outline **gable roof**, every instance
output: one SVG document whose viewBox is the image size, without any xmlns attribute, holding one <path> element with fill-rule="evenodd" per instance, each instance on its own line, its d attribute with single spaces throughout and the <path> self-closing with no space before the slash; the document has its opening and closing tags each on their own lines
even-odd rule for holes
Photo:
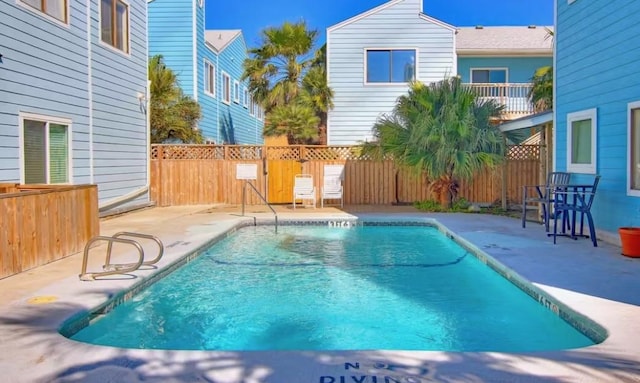
<svg viewBox="0 0 640 383">
<path fill-rule="evenodd" d="M 241 30 L 205 30 L 205 41 L 218 53 L 222 51 L 233 41 L 242 34 Z"/>
<path fill-rule="evenodd" d="M 535 26 L 500 26 L 486 27 L 479 26 L 475 27 L 461 27 L 457 29 L 456 38 L 456 52 L 460 55 L 476 56 L 502 54 L 551 56 L 553 43 L 552 39 L 548 37 L 547 29 L 553 30 L 553 27 Z"/>
<path fill-rule="evenodd" d="M 327 28 L 327 32 L 330 32 L 339 29 L 352 23 L 367 17 L 375 14 L 381 11 L 404 1 L 406 0 L 390 0 L 376 7 L 352 17 L 337 24 L 331 26 Z M 421 5 L 418 10 L 418 14 L 421 19 L 431 22 L 451 30 L 455 30 L 455 27 L 448 24 L 439 20 L 426 15 L 422 11 L 422 2 L 420 2 Z"/>
</svg>

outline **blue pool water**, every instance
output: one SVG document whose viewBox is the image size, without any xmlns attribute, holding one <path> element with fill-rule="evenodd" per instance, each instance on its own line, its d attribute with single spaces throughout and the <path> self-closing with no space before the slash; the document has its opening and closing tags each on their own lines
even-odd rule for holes
<svg viewBox="0 0 640 383">
<path fill-rule="evenodd" d="M 400 350 L 485 351 L 509 352 L 574 348 L 591 345 L 592 341 L 481 262 L 435 228 L 420 226 L 358 226 L 350 228 L 338 228 L 314 226 L 283 226 L 276 235 L 272 227 L 246 227 L 216 244 L 199 257 L 164 278 L 75 334 L 72 339 L 96 344 L 132 348 L 198 350 L 360 350 L 377 349 Z"/>
</svg>

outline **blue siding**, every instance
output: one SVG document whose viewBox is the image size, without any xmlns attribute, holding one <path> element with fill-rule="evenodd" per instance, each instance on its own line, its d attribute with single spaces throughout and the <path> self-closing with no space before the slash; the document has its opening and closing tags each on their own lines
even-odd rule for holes
<svg viewBox="0 0 640 383">
<path fill-rule="evenodd" d="M 86 183 L 90 180 L 86 176 L 89 163 L 87 159 L 88 123 L 88 98 L 87 39 L 86 8 L 83 2 L 73 0 L 70 4 L 70 25 L 67 27 L 46 18 L 40 12 L 18 4 L 14 1 L 1 1 L 0 6 L 0 51 L 3 55 L 0 68 L 0 182 L 20 182 L 19 113 L 28 113 L 68 119 L 72 121 L 73 142 L 72 147 L 74 183 Z"/>
<path fill-rule="evenodd" d="M 557 1 L 557 29 L 556 38 L 557 50 L 555 63 L 556 75 L 556 109 L 555 117 L 556 139 L 556 168 L 562 170 L 567 168 L 567 113 L 594 108 L 598 110 L 597 133 L 597 171 L 602 177 L 593 208 L 597 229 L 613 233 L 621 226 L 640 225 L 640 198 L 627 196 L 627 143 L 629 139 L 627 132 L 627 103 L 640 100 L 640 72 L 637 64 L 640 60 L 640 43 L 636 38 L 640 33 L 640 2 L 632 0 L 578 0 L 569 6 L 566 1 Z M 577 176 L 578 181 L 587 176 Z"/>
<path fill-rule="evenodd" d="M 70 0 L 70 24 L 66 26 L 50 20 L 37 11 L 13 1 L 0 1 L 0 52 L 4 56 L 0 65 L 0 168 L 0 182 L 20 182 L 19 113 L 28 113 L 71 120 L 72 138 L 72 182 L 76 184 L 92 182 L 98 184 L 100 204 L 121 197 L 145 185 L 147 164 L 146 117 L 140 105 L 137 95 L 146 93 L 147 38 L 146 3 L 129 2 L 130 34 L 130 53 L 126 54 L 110 47 L 100 41 L 99 24 L 99 0 L 91 0 L 89 16 L 86 1 Z M 128 203 L 148 200 L 148 195 L 144 194 L 136 200 Z M 91 161 L 93 147 L 93 169 Z M 89 133 L 93 126 L 93 136 Z"/>
<path fill-rule="evenodd" d="M 239 102 L 234 101 L 235 96 L 234 91 L 234 81 L 240 81 L 243 71 L 243 62 L 248 56 L 244 39 L 241 34 L 233 40 L 223 51 L 219 53 L 218 88 L 219 114 L 219 131 L 222 138 L 231 143 L 242 144 L 259 144 L 263 143 L 262 131 L 263 131 L 263 122 L 254 117 L 249 115 L 249 107 L 244 107 L 242 98 L 243 88 L 248 84 L 245 82 L 240 82 L 240 93 Z M 231 78 L 231 102 L 228 104 L 222 102 L 222 71 L 226 72 Z"/>
<path fill-rule="evenodd" d="M 129 7 L 130 29 L 130 47 L 128 55 L 101 42 L 99 26 L 99 0 L 92 0 L 92 93 L 93 115 L 94 181 L 99 186 L 100 202 L 107 202 L 141 188 L 147 183 L 146 166 L 146 116 L 138 98 L 138 94 L 145 95 L 147 84 L 147 56 L 146 5 L 131 1 Z M 148 200 L 148 194 L 144 194 L 132 203 Z"/>
<path fill-rule="evenodd" d="M 458 57 L 458 73 L 461 77 L 463 83 L 471 83 L 470 74 L 470 68 L 508 68 L 508 77 L 507 81 L 511 83 L 529 83 L 536 69 L 545 66 L 551 66 L 553 61 L 552 57 Z"/>
<path fill-rule="evenodd" d="M 165 64 L 176 72 L 181 87 L 186 94 L 194 97 L 194 88 L 193 43 L 194 34 L 193 27 L 193 8 L 198 0 L 154 0 L 148 4 L 149 18 L 148 22 L 149 46 L 149 55 L 154 56 L 158 54 L 163 55 Z"/>
<path fill-rule="evenodd" d="M 206 141 L 222 142 L 217 132 L 217 122 L 218 110 L 217 106 L 219 93 L 215 91 L 215 97 L 204 93 L 205 86 L 204 82 L 205 78 L 205 69 L 204 71 L 205 60 L 209 62 L 216 67 L 216 73 L 220 73 L 217 67 L 217 54 L 205 44 L 205 9 L 198 9 L 197 36 L 198 36 L 197 45 L 197 59 L 198 81 L 198 102 L 201 106 L 202 116 L 201 120 L 197 123 Z"/>
<path fill-rule="evenodd" d="M 218 143 L 222 142 L 218 126 L 218 118 L 220 94 L 219 85 L 219 79 L 220 71 L 218 67 L 218 55 L 211 49 L 205 46 L 200 52 L 202 57 L 199 63 L 200 76 L 198 80 L 202 82 L 199 88 L 199 102 L 202 112 L 202 117 L 199 122 L 199 126 L 206 140 Z M 214 65 L 216 73 L 216 87 L 214 96 L 204 93 L 204 70 L 205 60 Z"/>
</svg>

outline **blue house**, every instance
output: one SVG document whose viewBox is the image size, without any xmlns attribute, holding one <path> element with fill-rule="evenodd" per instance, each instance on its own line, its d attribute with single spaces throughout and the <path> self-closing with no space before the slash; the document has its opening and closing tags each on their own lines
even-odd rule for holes
<svg viewBox="0 0 640 383">
<path fill-rule="evenodd" d="M 0 182 L 31 184 L 98 184 L 100 210 L 119 209 L 149 202 L 149 134 L 146 111 L 147 89 L 147 50 L 146 3 L 117 0 L 53 0 L 47 1 L 13 0 L 0 2 L 0 36 L 0 90 Z"/>
<path fill-rule="evenodd" d="M 348 145 L 371 139 L 371 130 L 376 120 L 383 114 L 391 112 L 398 97 L 406 93 L 409 82 L 415 80 L 425 83 L 436 82 L 453 75 L 459 75 L 463 82 L 476 89 L 482 97 L 493 99 L 505 105 L 504 119 L 508 120 L 533 113 L 533 108 L 528 99 L 531 78 L 538 67 L 552 65 L 552 43 L 544 27 L 456 27 L 431 17 L 423 13 L 422 0 L 390 0 L 383 4 L 330 27 L 327 31 L 328 81 L 334 92 L 334 109 L 328 113 L 327 144 Z"/>
<path fill-rule="evenodd" d="M 261 144 L 263 140 L 263 112 L 251 99 L 246 82 L 239 81 L 243 71 L 243 61 L 248 57 L 246 45 L 241 30 L 205 30 L 204 19 L 204 0 L 154 0 L 148 3 L 149 13 L 149 56 L 162 55 L 166 65 L 176 72 L 181 87 L 185 93 L 195 99 L 201 105 L 202 117 L 198 125 L 207 142 L 234 144 Z"/>
<path fill-rule="evenodd" d="M 640 61 L 640 42 L 637 38 L 640 34 L 640 2 L 628 0 L 557 0 L 555 41 L 556 47 L 554 66 L 555 73 L 554 140 L 555 144 L 554 161 L 556 170 L 578 173 L 574 180 L 590 182 L 594 174 L 600 174 L 601 178 L 592 210 L 598 235 L 613 242 L 619 241 L 616 232 L 620 226 L 640 226 L 640 71 L 637 66 Z"/>
</svg>

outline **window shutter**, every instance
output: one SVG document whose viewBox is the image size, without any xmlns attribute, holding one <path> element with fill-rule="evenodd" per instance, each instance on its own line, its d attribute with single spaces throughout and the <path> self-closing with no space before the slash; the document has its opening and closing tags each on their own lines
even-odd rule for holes
<svg viewBox="0 0 640 383">
<path fill-rule="evenodd" d="M 31 184 L 46 183 L 46 168 L 45 133 L 46 123 L 38 121 L 24 120 L 24 160 L 25 184 Z"/>
<path fill-rule="evenodd" d="M 68 160 L 69 156 L 68 147 L 68 137 L 67 126 L 52 123 L 49 127 L 49 151 L 50 183 L 65 183 L 69 182 L 68 175 Z"/>
</svg>

